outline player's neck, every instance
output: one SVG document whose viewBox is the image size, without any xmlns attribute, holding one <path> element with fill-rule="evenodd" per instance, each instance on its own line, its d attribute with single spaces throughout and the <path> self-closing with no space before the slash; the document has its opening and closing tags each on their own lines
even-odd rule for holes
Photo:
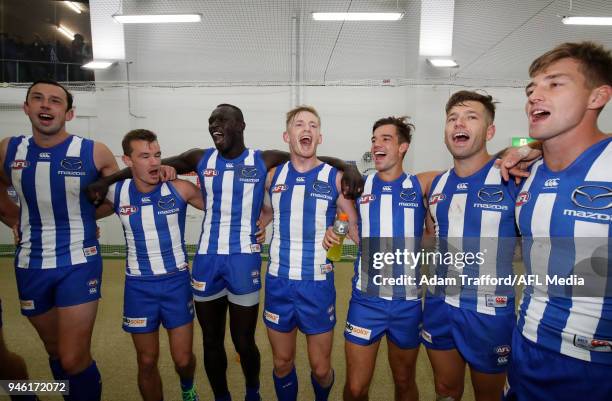
<svg viewBox="0 0 612 401">
<path fill-rule="evenodd" d="M 312 157 L 304 158 L 306 157 L 301 157 L 292 153 L 290 155 L 290 159 L 294 169 L 301 173 L 305 173 L 311 170 L 322 163 L 314 154 Z"/>
<path fill-rule="evenodd" d="M 234 159 L 240 156 L 246 149 L 246 147 L 244 143 L 240 143 L 233 146 L 229 150 L 220 152 L 221 156 L 226 159 Z"/>
<path fill-rule="evenodd" d="M 580 127 L 548 139 L 542 142 L 542 146 L 544 162 L 549 170 L 556 172 L 564 170 L 571 164 L 585 151 L 596 143 L 606 138 L 606 134 L 599 130 L 597 126 L 592 126 L 585 129 Z"/>
<path fill-rule="evenodd" d="M 404 172 L 403 168 L 401 163 L 399 163 L 390 169 L 382 171 L 377 171 L 377 177 L 381 180 L 385 182 L 391 182 L 397 180 Z"/>
<path fill-rule="evenodd" d="M 50 148 L 57 145 L 61 143 L 67 139 L 69 135 L 65 129 L 63 129 L 57 133 L 52 135 L 48 135 L 40 133 L 39 131 L 34 128 L 32 128 L 33 137 L 34 143 L 38 146 L 42 148 Z"/>
<path fill-rule="evenodd" d="M 156 189 L 156 188 L 159 184 L 159 182 L 155 184 L 150 184 L 142 180 L 137 177 L 133 177 L 133 181 L 136 188 L 139 192 L 144 194 L 149 193 Z"/>
<path fill-rule="evenodd" d="M 486 148 L 480 152 L 470 157 L 462 159 L 454 158 L 454 171 L 456 175 L 463 178 L 468 177 L 474 174 L 480 170 L 490 161 L 492 156 L 487 153 Z"/>
</svg>

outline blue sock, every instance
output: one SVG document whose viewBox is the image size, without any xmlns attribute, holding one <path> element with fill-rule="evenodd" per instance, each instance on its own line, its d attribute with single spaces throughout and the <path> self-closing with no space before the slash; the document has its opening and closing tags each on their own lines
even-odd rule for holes
<svg viewBox="0 0 612 401">
<path fill-rule="evenodd" d="M 232 401 L 231 394 L 229 393 L 226 395 L 221 397 L 215 398 L 215 401 Z"/>
<path fill-rule="evenodd" d="M 295 365 L 292 370 L 289 374 L 285 376 L 280 378 L 276 376 L 273 371 L 273 378 L 275 389 L 276 394 L 279 401 L 296 401 L 298 392 L 298 380 L 296 372 Z"/>
<path fill-rule="evenodd" d="M 64 371 L 62 367 L 59 359 L 53 359 L 49 358 L 49 365 L 53 376 L 55 380 L 65 380 L 67 379 L 67 375 L 65 371 Z"/>
<path fill-rule="evenodd" d="M 259 392 L 259 385 L 255 386 L 257 387 L 248 387 L 247 385 L 246 390 L 245 401 L 261 401 L 261 398 Z"/>
<path fill-rule="evenodd" d="M 187 379 L 185 378 L 180 377 L 180 383 L 182 391 L 186 391 L 190 390 L 193 386 L 194 384 L 194 379 L 192 378 Z"/>
<path fill-rule="evenodd" d="M 315 401 L 327 401 L 332 387 L 334 383 L 335 378 L 335 374 L 332 369 L 332 380 L 329 386 L 325 388 L 320 385 L 317 381 L 311 372 L 311 380 L 314 391 L 315 397 Z"/>
<path fill-rule="evenodd" d="M 75 375 L 68 376 L 70 388 L 70 401 L 100 401 L 102 386 L 100 373 L 94 360 L 91 365 L 83 371 Z"/>
</svg>

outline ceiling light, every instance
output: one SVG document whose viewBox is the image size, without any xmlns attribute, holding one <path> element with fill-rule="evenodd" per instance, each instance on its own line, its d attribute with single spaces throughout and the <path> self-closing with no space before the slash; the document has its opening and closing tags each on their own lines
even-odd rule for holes
<svg viewBox="0 0 612 401">
<path fill-rule="evenodd" d="M 563 24 L 570 25 L 612 25 L 612 17 L 563 17 L 562 20 Z"/>
<path fill-rule="evenodd" d="M 311 17 L 315 20 L 324 21 L 394 21 L 402 19 L 404 15 L 403 13 L 380 13 L 358 12 L 347 12 L 325 13 L 319 13 L 313 12 Z"/>
<path fill-rule="evenodd" d="M 112 61 L 95 60 L 90 62 L 83 65 L 82 68 L 89 69 L 104 69 L 108 68 L 114 64 L 116 63 Z"/>
<path fill-rule="evenodd" d="M 75 34 L 71 31 L 65 27 L 61 25 L 60 24 L 57 28 L 59 32 L 60 32 L 66 36 L 68 38 L 72 40 L 74 39 Z"/>
<path fill-rule="evenodd" d="M 421 0 L 419 48 L 419 54 L 422 56 L 447 57 L 452 56 L 452 51 L 454 20 L 454 0 Z"/>
<path fill-rule="evenodd" d="M 124 15 L 116 14 L 112 16 L 118 23 L 170 23 L 193 22 L 200 22 L 202 18 L 202 14 L 156 14 L 134 15 Z"/>
<path fill-rule="evenodd" d="M 458 67 L 458 65 L 454 60 L 450 59 L 427 59 L 430 64 L 435 67 L 443 67 L 447 68 L 452 67 Z"/>
<path fill-rule="evenodd" d="M 79 7 L 78 3 L 73 2 L 69 1 L 64 1 L 63 3 L 65 4 L 74 11 L 78 14 L 81 14 L 82 12 L 81 8 Z"/>
</svg>

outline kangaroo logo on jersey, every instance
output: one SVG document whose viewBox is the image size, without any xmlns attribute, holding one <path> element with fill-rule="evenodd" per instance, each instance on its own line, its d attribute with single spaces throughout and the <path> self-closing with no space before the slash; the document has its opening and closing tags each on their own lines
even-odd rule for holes
<svg viewBox="0 0 612 401">
<path fill-rule="evenodd" d="M 429 205 L 434 205 L 442 201 L 446 198 L 444 194 L 442 193 L 436 193 L 431 196 L 429 201 Z"/>
<path fill-rule="evenodd" d="M 203 172 L 203 176 L 206 177 L 214 177 L 218 175 L 218 171 L 215 169 L 205 169 Z"/>
<path fill-rule="evenodd" d="M 572 193 L 571 200 L 575 205 L 586 209 L 597 210 L 602 210 L 612 208 L 612 188 L 602 185 L 585 185 L 577 187 Z"/>
<path fill-rule="evenodd" d="M 315 192 L 323 194 L 327 194 L 331 193 L 332 189 L 330 185 L 328 183 L 321 181 L 315 181 L 312 187 Z"/>
<path fill-rule="evenodd" d="M 80 170 L 82 169 L 83 165 L 83 164 L 82 160 L 78 158 L 68 157 L 69 158 L 64 158 L 60 163 L 61 167 L 67 170 L 73 171 Z"/>
<path fill-rule="evenodd" d="M 25 160 L 14 160 L 11 164 L 11 169 L 16 170 L 20 170 L 26 168 L 30 165 L 29 161 Z"/>
<path fill-rule="evenodd" d="M 120 215 L 127 216 L 128 216 L 137 212 L 138 211 L 138 207 L 133 205 L 125 205 L 120 207 L 119 209 Z"/>
<path fill-rule="evenodd" d="M 415 191 L 407 189 L 405 189 L 400 192 L 400 198 L 403 200 L 408 202 L 415 201 L 417 197 L 417 195 Z"/>
<path fill-rule="evenodd" d="M 243 178 L 253 178 L 257 176 L 258 171 L 257 167 L 253 166 L 241 166 L 240 171 L 240 176 Z"/>
<path fill-rule="evenodd" d="M 174 207 L 176 203 L 176 198 L 175 200 L 174 196 L 170 195 L 171 196 L 166 196 L 159 199 L 157 203 L 158 207 L 163 210 L 167 210 L 172 208 Z"/>
<path fill-rule="evenodd" d="M 560 178 L 554 178 L 550 179 L 547 179 L 544 184 L 544 189 L 553 189 L 557 188 L 559 184 Z"/>
<path fill-rule="evenodd" d="M 516 201 L 516 206 L 521 206 L 529 201 L 531 197 L 530 193 L 526 191 L 524 191 L 518 194 Z"/>
<path fill-rule="evenodd" d="M 365 194 L 367 195 L 362 195 L 359 199 L 359 203 L 362 204 L 367 204 L 374 201 L 376 199 L 376 195 L 372 194 Z"/>
<path fill-rule="evenodd" d="M 504 199 L 503 191 L 492 188 L 486 189 L 488 188 L 481 188 L 477 194 L 479 199 L 484 202 L 499 203 Z"/>
<path fill-rule="evenodd" d="M 272 193 L 278 193 L 286 191 L 288 189 L 287 185 L 283 184 L 279 184 L 272 187 Z"/>
</svg>

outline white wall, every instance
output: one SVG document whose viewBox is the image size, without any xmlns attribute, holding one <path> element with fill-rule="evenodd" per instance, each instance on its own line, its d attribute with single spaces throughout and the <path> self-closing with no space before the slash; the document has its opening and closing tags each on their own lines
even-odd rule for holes
<svg viewBox="0 0 612 401">
<path fill-rule="evenodd" d="M 106 143 L 116 156 L 121 154 L 120 140 L 126 132 L 135 128 L 147 128 L 157 132 L 164 156 L 173 155 L 194 147 L 208 147 L 213 146 L 207 130 L 207 120 L 210 113 L 218 103 L 232 103 L 242 108 L 247 125 L 245 136 L 247 146 L 265 149 L 288 149 L 281 136 L 284 126 L 284 114 L 290 107 L 290 87 L 204 87 L 200 88 L 131 88 L 131 106 L 128 102 L 128 91 L 124 88 L 108 88 L 94 92 L 75 92 L 76 118 L 68 124 L 68 131 Z M 344 159 L 359 160 L 364 152 L 368 150 L 372 124 L 376 119 L 391 115 L 410 115 L 416 126 L 413 142 L 405 162 L 407 171 L 416 172 L 450 167 L 451 160 L 443 142 L 444 106 L 449 95 L 463 88 L 421 86 L 417 87 L 301 87 L 302 103 L 316 106 L 322 117 L 323 142 L 319 149 L 319 154 L 336 156 Z M 527 136 L 526 119 L 523 110 L 525 98 L 523 89 L 505 88 L 488 88 L 487 92 L 498 100 L 496 122 L 497 134 L 488 147 L 492 153 L 509 145 L 512 136 Z M 1 104 L 20 104 L 25 96 L 25 89 L 0 88 L 0 133 L 1 137 L 30 132 L 30 124 L 22 111 L 8 111 Z M 116 218 L 112 216 L 100 222 L 103 243 L 122 243 L 122 233 Z M 199 234 L 200 214 L 190 213 L 187 232 L 187 243 L 195 243 Z M 600 116 L 600 129 L 612 133 L 612 104 Z M 9 243 L 11 237 L 7 229 L 0 229 L 0 243 Z"/>
</svg>

